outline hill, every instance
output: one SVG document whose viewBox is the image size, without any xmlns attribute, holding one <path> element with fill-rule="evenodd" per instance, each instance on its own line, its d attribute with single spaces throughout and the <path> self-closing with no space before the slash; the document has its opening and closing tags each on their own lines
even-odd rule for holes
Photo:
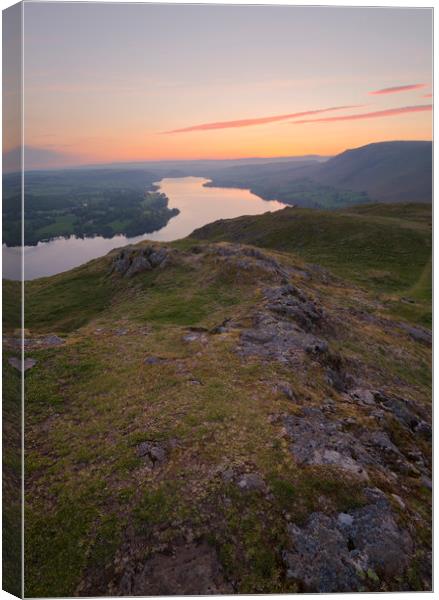
<svg viewBox="0 0 439 600">
<path fill-rule="evenodd" d="M 318 211 L 310 209 L 292 208 L 256 216 L 245 216 L 233 219 L 217 221 L 193 232 L 192 239 L 238 242 L 295 254 L 307 261 L 319 264 L 359 285 L 386 295 L 388 305 L 398 315 L 417 319 L 427 325 L 431 320 L 431 206 L 426 204 L 374 204 L 333 211 Z"/>
<path fill-rule="evenodd" d="M 320 166 L 314 175 L 317 180 L 336 187 L 366 191 L 371 200 L 382 202 L 432 202 L 432 143 L 427 141 L 401 141 L 376 143 L 343 152 Z"/>
<path fill-rule="evenodd" d="M 232 167 L 213 174 L 211 186 L 219 186 L 248 188 L 265 199 L 276 199 L 287 203 L 305 207 L 320 208 L 335 208 L 373 201 L 384 202 L 415 202 L 426 203 L 432 201 L 432 143 L 427 141 L 397 141 L 372 144 L 344 152 L 324 162 L 305 162 L 293 164 L 268 164 L 256 166 Z"/>
<path fill-rule="evenodd" d="M 350 213 L 314 212 L 317 229 L 311 230 L 307 211 L 287 209 L 271 216 L 236 219 L 210 226 L 211 238 L 241 233 L 240 243 L 208 241 L 206 228 L 191 238 L 169 244 L 143 243 L 120 249 L 69 272 L 26 283 L 26 487 L 26 596 L 40 596 L 375 591 L 431 589 L 431 338 L 429 330 L 411 323 L 414 314 L 396 315 L 388 294 L 399 297 L 407 286 L 423 289 L 421 273 L 428 260 L 428 207 L 367 206 Z M 4 374 L 9 382 L 20 381 L 15 365 L 17 325 L 7 320 L 5 324 Z M 392 235 L 393 253 L 385 259 L 385 241 L 380 242 L 386 276 L 377 282 L 371 272 L 381 251 L 370 243 Z M 281 240 L 287 231 L 306 231 L 301 240 L 287 235 L 287 246 L 276 248 L 274 222 Z M 350 245 L 355 249 L 341 279 L 343 251 L 345 264 Z M 241 242 L 245 237 L 267 245 L 263 249 Z M 18 284 L 10 282 L 4 292 L 13 295 Z M 354 232 L 345 246 L 340 232 Z M 312 263 L 316 256 L 332 270 Z M 410 253 L 418 257 L 407 268 Z"/>
</svg>

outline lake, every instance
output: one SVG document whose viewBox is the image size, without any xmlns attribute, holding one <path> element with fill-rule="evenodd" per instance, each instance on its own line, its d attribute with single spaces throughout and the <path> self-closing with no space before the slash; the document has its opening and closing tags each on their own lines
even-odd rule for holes
<svg viewBox="0 0 439 600">
<path fill-rule="evenodd" d="M 180 213 L 169 221 L 166 226 L 155 232 L 131 238 L 122 235 L 118 235 L 108 239 L 98 236 L 83 239 L 72 236 L 68 238 L 59 238 L 46 242 L 40 242 L 35 246 L 24 246 L 24 278 L 28 280 L 56 274 L 78 266 L 90 260 L 104 255 L 113 249 L 144 240 L 163 241 L 171 241 L 186 237 L 195 229 L 219 219 L 225 219 L 245 215 L 255 215 L 284 208 L 285 204 L 275 201 L 265 201 L 248 190 L 205 187 L 210 180 L 198 177 L 185 177 L 183 178 L 167 178 L 158 182 L 159 190 L 168 196 L 170 208 L 178 208 Z M 22 251 L 20 247 L 3 248 L 3 278 L 20 279 L 19 268 Z"/>
</svg>

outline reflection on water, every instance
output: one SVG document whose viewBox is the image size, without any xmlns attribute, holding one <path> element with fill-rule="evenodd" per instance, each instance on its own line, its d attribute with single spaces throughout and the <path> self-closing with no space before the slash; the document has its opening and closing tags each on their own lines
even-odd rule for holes
<svg viewBox="0 0 439 600">
<path fill-rule="evenodd" d="M 282 209 L 285 205 L 279 202 L 263 200 L 247 190 L 204 187 L 204 183 L 210 180 L 194 177 L 168 178 L 159 182 L 160 191 L 168 195 L 170 208 L 178 208 L 180 213 L 169 221 L 165 227 L 156 232 L 131 238 L 121 235 L 108 239 L 99 236 L 82 239 L 73 236 L 67 239 L 60 238 L 47 242 L 41 242 L 36 246 L 25 246 L 24 251 L 24 279 L 33 279 L 66 271 L 90 260 L 104 255 L 114 248 L 148 239 L 158 241 L 171 241 L 185 237 L 195 229 L 218 219 L 231 218 L 243 215 L 252 215 Z M 3 248 L 3 278 L 17 279 L 17 258 L 21 252 L 21 248 Z"/>
</svg>

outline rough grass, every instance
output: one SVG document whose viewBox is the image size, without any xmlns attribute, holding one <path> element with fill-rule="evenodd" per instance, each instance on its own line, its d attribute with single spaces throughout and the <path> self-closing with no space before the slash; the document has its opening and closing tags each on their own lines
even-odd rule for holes
<svg viewBox="0 0 439 600">
<path fill-rule="evenodd" d="M 213 241 L 229 241 L 245 243 L 295 254 L 307 261 L 321 265 L 367 289 L 393 295 L 392 314 L 428 324 L 431 314 L 431 205 L 416 204 L 388 205 L 378 204 L 333 211 L 319 211 L 311 209 L 288 208 L 274 213 L 219 221 L 195 231 L 191 238 Z M 412 296 L 417 305 L 408 310 L 406 305 L 401 305 L 400 297 Z"/>
<path fill-rule="evenodd" d="M 67 333 L 78 328 L 107 307 L 111 300 L 114 290 L 107 276 L 106 264 L 105 260 L 98 260 L 64 273 L 47 278 L 43 278 L 33 281 L 25 282 L 25 315 L 26 327 L 36 331 L 44 331 L 51 330 L 60 333 Z"/>
<path fill-rule="evenodd" d="M 254 272 L 243 274 L 212 259 L 199 263 L 174 265 L 127 280 L 108 277 L 108 259 L 99 260 L 63 275 L 28 283 L 27 326 L 39 332 L 64 332 L 67 342 L 62 346 L 28 353 L 39 361 L 26 375 L 26 596 L 71 596 L 86 588 L 92 573 L 105 573 L 129 531 L 144 549 L 143 559 L 179 535 L 206 538 L 216 546 L 225 571 L 241 593 L 295 592 L 296 588 L 284 580 L 280 556 L 286 542 L 285 519 L 302 524 L 312 511 L 347 511 L 363 502 L 361 487 L 335 470 L 300 467 L 294 463 L 280 424 L 272 422 L 271 415 L 294 412 L 295 406 L 274 388 L 278 381 L 287 381 L 306 404 L 319 406 L 328 395 L 334 395 L 317 364 L 306 370 L 296 370 L 274 363 L 240 359 L 235 350 L 239 334 L 207 335 L 208 341 L 184 342 L 189 327 L 210 329 L 228 317 L 245 320 L 249 308 L 257 306 L 261 299 L 260 274 Z M 377 327 L 352 320 L 341 343 L 345 354 L 361 361 L 366 372 L 383 359 L 378 381 L 427 401 L 429 390 L 429 349 L 402 337 L 395 352 L 395 337 Z M 369 311 L 377 298 L 352 286 L 320 282 L 318 278 L 313 281 L 313 293 L 324 297 L 327 310 L 344 307 L 348 303 Z M 145 440 L 178 441 L 163 469 L 150 471 L 136 453 L 137 444 Z M 223 480 L 220 472 L 228 467 L 240 473 L 258 472 L 269 486 L 271 497 L 256 491 L 245 494 Z M 160 364 L 144 364 L 148 355 L 168 359 Z M 283 259 L 301 267 L 299 260 L 287 255 Z M 423 503 L 418 492 L 413 491 L 413 503 Z M 174 245 L 189 250 L 188 240 Z"/>
</svg>

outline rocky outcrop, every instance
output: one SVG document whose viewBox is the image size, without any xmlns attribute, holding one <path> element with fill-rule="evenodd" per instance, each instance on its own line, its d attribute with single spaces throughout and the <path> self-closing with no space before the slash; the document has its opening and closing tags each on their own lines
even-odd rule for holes
<svg viewBox="0 0 439 600">
<path fill-rule="evenodd" d="M 152 469 L 157 469 L 164 465 L 169 458 L 170 451 L 178 445 L 177 440 L 170 440 L 166 442 L 152 441 L 145 441 L 140 443 L 137 447 L 137 456 L 142 459 L 146 466 Z"/>
<path fill-rule="evenodd" d="M 319 512 L 311 514 L 305 525 L 301 527 L 294 524 L 288 525 L 288 534 L 291 546 L 283 552 L 283 557 L 289 579 L 296 580 L 302 591 L 324 593 L 361 591 L 372 588 L 374 583 L 379 584 L 381 578 L 392 580 L 401 575 L 409 564 L 413 551 L 413 542 L 408 532 L 398 526 L 390 505 L 382 491 L 376 488 L 366 488 L 364 493 L 367 503 L 363 506 L 347 512 L 329 516 Z"/>
<path fill-rule="evenodd" d="M 293 457 L 299 465 L 330 466 L 341 470 L 361 480 L 368 481 L 370 473 L 376 470 L 382 472 L 385 477 L 396 478 L 396 473 L 418 476 L 427 474 L 426 460 L 415 445 L 415 438 L 410 448 L 401 449 L 393 442 L 386 429 L 367 429 L 355 419 L 349 418 L 344 420 L 329 418 L 326 410 L 314 407 L 304 407 L 299 414 L 284 417 L 284 427 L 291 443 L 290 448 Z"/>
<path fill-rule="evenodd" d="M 301 360 L 303 354 L 319 355 L 328 352 L 328 342 L 321 336 L 315 334 L 326 330 L 328 326 L 328 319 L 322 309 L 301 290 L 297 287 L 289 284 L 264 288 L 264 303 L 262 309 L 254 314 L 252 326 L 242 331 L 238 352 L 244 356 L 255 356 L 265 359 L 294 364 Z"/>
<path fill-rule="evenodd" d="M 110 269 L 110 273 L 117 273 L 125 277 L 132 277 L 142 272 L 150 271 L 159 267 L 164 267 L 168 259 L 169 254 L 169 250 L 164 247 L 147 246 L 142 248 L 126 247 L 119 253 L 113 261 Z"/>
<path fill-rule="evenodd" d="M 34 367 L 37 363 L 38 362 L 34 359 L 30 358 L 25 358 L 22 362 L 22 360 L 16 357 L 11 357 L 8 359 L 9 365 L 21 372 L 25 372 Z"/>
</svg>

